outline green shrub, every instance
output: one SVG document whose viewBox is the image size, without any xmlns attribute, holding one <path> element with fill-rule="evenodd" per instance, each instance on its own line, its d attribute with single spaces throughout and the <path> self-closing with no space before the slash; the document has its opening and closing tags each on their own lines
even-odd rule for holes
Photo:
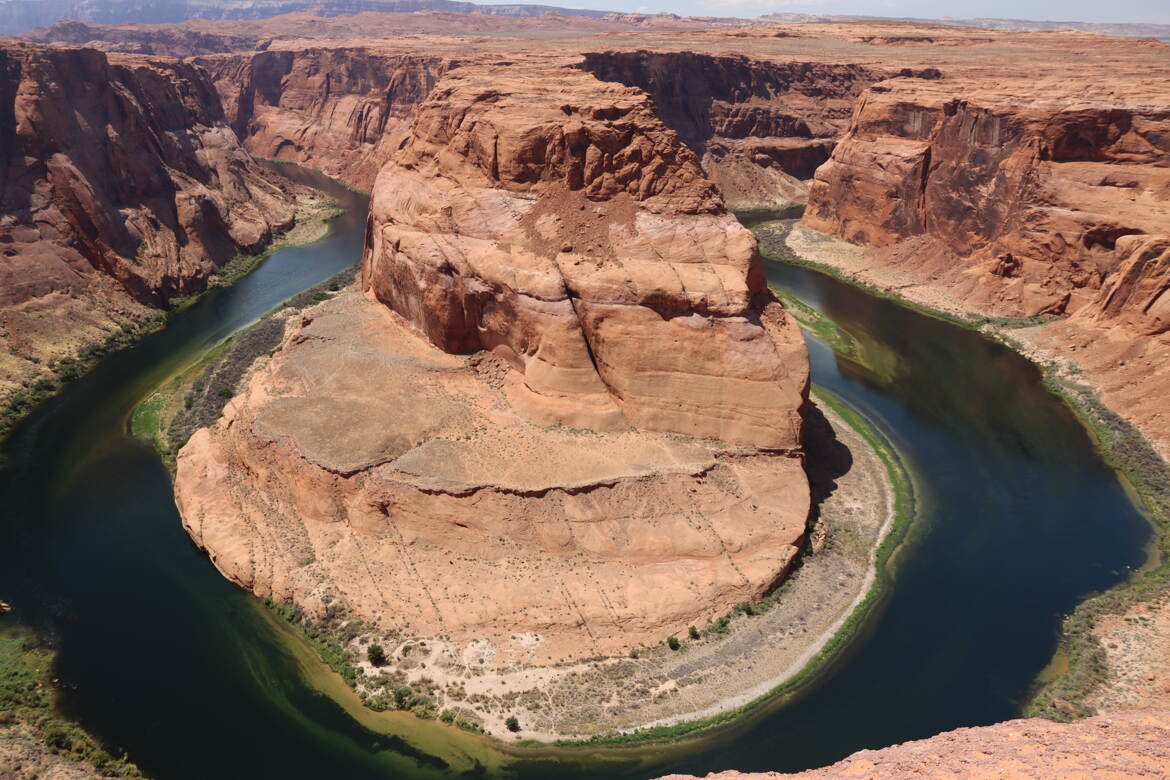
<svg viewBox="0 0 1170 780">
<path fill-rule="evenodd" d="M 383 646 L 376 644 L 371 644 L 367 650 L 367 658 L 370 663 L 376 667 L 380 667 L 386 665 L 387 659 Z"/>
<path fill-rule="evenodd" d="M 679 640 L 673 636 L 669 636 L 667 640 L 667 645 L 672 651 L 676 651 L 680 649 L 681 644 Z"/>
<path fill-rule="evenodd" d="M 514 715 L 508 717 L 505 722 L 507 729 L 512 732 L 518 732 L 520 729 L 520 725 L 518 720 Z"/>
<path fill-rule="evenodd" d="M 698 629 L 693 625 L 688 628 L 688 632 L 691 639 L 698 640 L 700 637 L 700 633 Z"/>
</svg>

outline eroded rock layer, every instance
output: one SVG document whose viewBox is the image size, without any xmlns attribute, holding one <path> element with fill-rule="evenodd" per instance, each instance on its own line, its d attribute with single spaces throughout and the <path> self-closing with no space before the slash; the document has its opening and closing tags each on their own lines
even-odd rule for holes
<svg viewBox="0 0 1170 780">
<path fill-rule="evenodd" d="M 229 122 L 251 153 L 317 168 L 356 187 L 369 190 L 380 167 L 402 139 L 402 126 L 430 91 L 437 80 L 452 64 L 449 58 L 412 54 L 392 54 L 360 48 L 319 48 L 313 47 L 202 57 L 195 61 L 207 69 L 222 98 Z"/>
<path fill-rule="evenodd" d="M 567 67 L 553 71 L 515 62 L 454 68 L 439 81 L 375 183 L 362 272 L 362 288 L 309 312 L 214 428 L 198 432 L 180 453 L 175 487 L 186 526 L 223 572 L 247 588 L 319 611 L 336 602 L 380 630 L 402 636 L 443 636 L 494 664 L 541 663 L 625 652 L 705 621 L 771 589 L 791 567 L 805 531 L 810 500 L 800 447 L 809 372 L 802 335 L 765 286 L 753 237 L 732 218 L 692 152 L 658 118 L 646 93 Z"/>
<path fill-rule="evenodd" d="M 1134 93 L 1080 97 L 1069 85 L 1038 92 L 1033 83 L 1009 82 L 992 89 L 976 82 L 895 80 L 872 88 L 861 99 L 848 133 L 812 183 L 805 225 L 861 245 L 888 250 L 891 263 L 913 266 L 924 281 L 945 288 L 973 309 L 1010 316 L 1073 312 L 1092 302 L 1123 266 L 1134 249 L 1133 236 L 1166 236 L 1170 215 L 1170 103 L 1136 89 Z"/>
<path fill-rule="evenodd" d="M 536 68 L 509 66 L 454 70 L 420 108 L 408 141 L 379 175 L 373 196 L 362 284 L 447 352 L 493 351 L 514 366 L 507 389 L 516 408 L 534 421 L 611 431 L 633 426 L 775 449 L 795 449 L 800 443 L 799 408 L 808 383 L 803 342 L 765 285 L 753 236 L 730 215 L 693 154 L 657 116 L 644 91 L 607 83 L 570 68 L 557 72 L 557 91 L 549 96 Z"/>
<path fill-rule="evenodd" d="M 848 123 L 854 102 L 864 88 L 888 75 L 861 66 L 798 62 L 773 63 L 741 56 L 715 56 L 693 52 L 654 52 L 642 50 L 587 53 L 582 67 L 601 79 L 643 88 L 653 96 L 663 121 L 676 131 L 701 160 L 703 166 L 732 208 L 778 208 L 805 201 L 804 183 L 827 158 Z"/>
<path fill-rule="evenodd" d="M 202 70 L 181 62 L 21 44 L 0 45 L 0 290 L 0 387 L 6 391 L 42 370 L 50 359 L 63 355 L 146 312 L 146 308 L 201 289 L 210 274 L 239 252 L 258 252 L 276 232 L 292 223 L 295 211 L 293 190 L 283 180 L 262 170 L 242 147 L 224 119 L 218 96 Z"/>
<path fill-rule="evenodd" d="M 179 454 L 175 492 L 186 528 L 224 574 L 244 587 L 320 614 L 331 605 L 396 638 L 441 637 L 454 644 L 464 661 L 493 667 L 622 654 L 712 618 L 771 587 L 791 567 L 804 534 L 809 498 L 800 457 L 633 430 L 606 434 L 534 425 L 518 417 L 504 390 L 509 367 L 489 354 L 471 362 L 430 345 L 386 307 L 354 291 L 312 309 L 292 328 L 276 357 L 256 373 L 216 426 L 198 431 Z"/>
</svg>

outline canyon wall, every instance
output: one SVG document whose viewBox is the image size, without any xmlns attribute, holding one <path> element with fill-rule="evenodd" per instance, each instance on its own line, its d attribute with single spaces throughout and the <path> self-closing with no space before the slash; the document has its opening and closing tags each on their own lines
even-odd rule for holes
<svg viewBox="0 0 1170 780">
<path fill-rule="evenodd" d="M 652 52 L 643 50 L 586 53 L 581 67 L 601 79 L 638 87 L 651 94 L 662 118 L 701 159 L 704 168 L 732 208 L 774 208 L 805 202 L 805 181 L 827 159 L 847 125 L 856 97 L 868 86 L 889 75 L 862 66 L 801 62 L 772 62 L 740 56 L 715 56 L 691 52 Z"/>
<path fill-rule="evenodd" d="M 44 369 L 50 360 L 67 355 L 170 299 L 201 290 L 209 275 L 239 252 L 257 252 L 295 217 L 294 190 L 280 178 L 260 169 L 227 125 L 216 92 L 202 70 L 182 62 L 11 43 L 0 48 L 0 279 L 0 384 L 8 392 Z"/>
<path fill-rule="evenodd" d="M 731 208 L 782 207 L 805 201 L 806 181 L 827 158 L 847 125 L 853 103 L 862 89 L 887 75 L 860 66 L 758 61 L 741 56 L 612 51 L 586 53 L 580 67 L 598 78 L 640 88 L 652 94 L 659 115 L 697 155 L 707 176 L 714 181 Z M 292 43 L 288 49 L 198 57 L 195 61 L 211 72 L 233 127 L 253 154 L 289 160 L 319 168 L 365 190 L 371 188 L 376 173 L 403 137 L 397 132 L 442 75 L 460 61 L 450 56 L 429 56 L 347 46 L 302 48 Z M 175 34 L 159 29 L 163 41 L 141 46 L 168 47 Z"/>
<path fill-rule="evenodd" d="M 441 78 L 375 182 L 360 286 L 291 319 L 283 348 L 258 368 L 216 426 L 197 432 L 178 455 L 176 494 L 186 528 L 226 576 L 257 593 L 299 605 L 315 620 L 332 610 L 361 619 L 376 640 L 395 647 L 425 636 L 428 647 L 486 669 L 621 655 L 708 621 L 768 591 L 790 571 L 804 537 L 810 502 L 801 446 L 809 367 L 800 331 L 766 288 L 753 237 L 733 219 L 694 155 L 660 119 L 643 91 L 600 81 L 579 69 L 532 61 L 460 66 Z"/>
<path fill-rule="evenodd" d="M 1039 359 L 1064 368 L 1102 394 L 1102 400 L 1145 433 L 1164 457 L 1170 454 L 1170 410 L 1163 401 L 1169 343 L 1170 275 L 1167 269 L 1170 234 L 1170 92 L 1144 68 L 1139 79 L 1120 71 L 1116 81 L 1093 88 L 1046 79 L 1043 92 L 1032 82 L 1004 79 L 993 87 L 969 80 L 942 80 L 930 84 L 897 80 L 874 85 L 860 100 L 848 133 L 813 181 L 803 225 L 867 248 L 865 259 L 851 262 L 860 277 L 934 307 L 958 313 L 1012 318 L 1069 315 L 1042 327 L 1016 330 L 1011 334 Z"/>
<path fill-rule="evenodd" d="M 1071 313 L 1091 303 L 1128 260 L 1135 243 L 1122 237 L 1166 235 L 1170 220 L 1170 106 L 1142 95 L 1116 95 L 1112 101 L 1082 100 L 1053 88 L 1039 95 L 1034 84 L 1003 82 L 994 90 L 977 83 L 946 80 L 930 83 L 896 80 L 873 87 L 859 101 L 849 131 L 811 186 L 806 226 L 886 253 L 888 263 L 911 269 L 922 281 L 946 290 L 972 310 L 1007 316 Z"/>
<path fill-rule="evenodd" d="M 201 57 L 194 61 L 207 69 L 222 98 L 228 121 L 253 155 L 289 161 L 319 169 L 360 189 L 369 190 L 383 161 L 402 139 L 400 127 L 452 63 L 449 59 L 418 54 L 389 54 L 366 49 L 341 47 L 269 51 Z"/>
</svg>

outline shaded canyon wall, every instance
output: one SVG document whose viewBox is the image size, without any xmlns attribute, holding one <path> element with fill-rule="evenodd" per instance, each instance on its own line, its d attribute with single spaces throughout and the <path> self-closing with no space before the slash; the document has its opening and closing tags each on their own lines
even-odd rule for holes
<svg viewBox="0 0 1170 780">
<path fill-rule="evenodd" d="M 182 62 L 22 44 L 0 46 L 0 319 L 0 385 L 8 392 L 47 368 L 47 364 L 147 313 L 149 307 L 202 289 L 209 275 L 239 252 L 257 252 L 294 218 L 293 188 L 258 166 L 226 123 L 217 94 L 202 70 Z"/>
</svg>

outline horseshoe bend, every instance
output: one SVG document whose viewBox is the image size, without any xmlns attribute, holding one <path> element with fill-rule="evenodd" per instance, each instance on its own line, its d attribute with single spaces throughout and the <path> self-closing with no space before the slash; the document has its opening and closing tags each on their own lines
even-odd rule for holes
<svg viewBox="0 0 1170 780">
<path fill-rule="evenodd" d="M 469 771 L 637 777 L 722 770 L 810 770 L 829 776 L 1020 772 L 1024 776 L 1138 776 L 1160 768 L 1170 695 L 1166 522 L 1170 522 L 1170 428 L 1165 389 L 1170 265 L 1170 69 L 1165 40 L 1087 32 L 890 20 L 687 17 L 445 7 L 405 12 L 326 3 L 286 15 L 210 2 L 225 19 L 154 24 L 65 21 L 0 41 L 0 281 L 1 504 L 13 518 L 0 531 L 0 698 L 0 774 L 35 777 L 68 760 L 79 772 L 198 776 L 218 751 L 250 774 L 408 776 Z M 149 622 L 191 681 L 175 683 L 189 716 L 132 685 L 137 706 L 110 710 L 131 678 L 165 673 L 160 650 L 110 648 L 112 632 Z M 183 765 L 152 731 L 154 716 L 179 729 L 197 720 L 219 747 Z M 258 722 L 257 745 L 289 745 L 266 764 L 235 743 L 243 722 Z M 92 626 L 93 603 L 117 603 L 126 615 Z M 19 26 L 12 3 L 0 0 L 0 25 Z"/>
<path fill-rule="evenodd" d="M 480 664 L 493 671 L 605 657 L 627 658 L 759 599 L 785 578 L 805 541 L 810 502 L 802 449 L 803 411 L 808 399 L 808 364 L 801 332 L 766 287 L 753 235 L 733 218 L 691 151 L 656 116 L 646 93 L 564 67 L 550 82 L 546 67 L 510 65 L 454 70 L 438 81 L 374 183 L 359 288 L 301 313 L 275 357 L 256 371 L 217 425 L 197 432 L 177 456 L 176 495 L 188 530 L 225 574 L 256 593 L 318 611 L 340 606 L 376 633 L 372 641 L 400 649 L 421 640 L 433 668 Z"/>
</svg>

